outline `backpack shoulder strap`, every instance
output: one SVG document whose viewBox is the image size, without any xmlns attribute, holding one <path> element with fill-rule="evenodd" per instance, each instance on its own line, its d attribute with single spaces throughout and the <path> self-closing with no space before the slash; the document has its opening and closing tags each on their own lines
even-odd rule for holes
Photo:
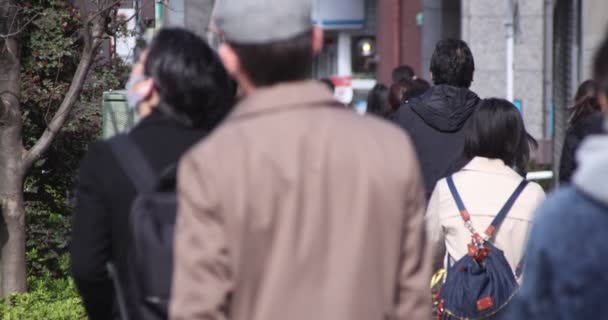
<svg viewBox="0 0 608 320">
<path fill-rule="evenodd" d="M 513 206 L 528 184 L 529 183 L 525 178 L 518 186 L 502 208 L 493 220 L 489 227 L 486 229 L 485 233 L 489 239 L 493 236 L 496 230 L 502 223 Z"/>
<path fill-rule="evenodd" d="M 448 176 L 446 180 L 450 191 L 460 213 L 460 215 L 466 226 L 468 230 L 472 233 L 475 240 L 477 241 L 481 241 L 481 237 L 479 235 L 472 226 L 470 214 L 466 208 L 458 191 L 454 183 L 452 176 Z"/>
<path fill-rule="evenodd" d="M 466 209 L 459 193 L 457 190 L 453 180 L 453 176 L 448 176 L 446 180 L 447 180 L 448 186 L 452 196 L 460 212 L 466 211 Z"/>
<path fill-rule="evenodd" d="M 120 166 L 123 170 L 138 192 L 143 192 L 148 191 L 156 185 L 157 175 L 139 148 L 131 138 L 126 134 L 121 134 L 109 141 L 110 146 L 113 153 Z"/>
</svg>

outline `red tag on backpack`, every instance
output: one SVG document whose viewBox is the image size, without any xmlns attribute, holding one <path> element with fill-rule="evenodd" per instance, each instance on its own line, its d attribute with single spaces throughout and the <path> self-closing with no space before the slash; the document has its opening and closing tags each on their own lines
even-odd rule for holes
<svg viewBox="0 0 608 320">
<path fill-rule="evenodd" d="M 477 309 L 478 311 L 482 311 L 486 309 L 491 308 L 493 305 L 492 297 L 488 296 L 487 297 L 480 299 L 477 302 Z"/>
</svg>

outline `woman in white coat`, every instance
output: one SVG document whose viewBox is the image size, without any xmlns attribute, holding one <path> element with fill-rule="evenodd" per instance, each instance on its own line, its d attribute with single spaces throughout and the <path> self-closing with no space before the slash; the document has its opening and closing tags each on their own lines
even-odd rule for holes
<svg viewBox="0 0 608 320">
<path fill-rule="evenodd" d="M 452 176 L 455 185 L 470 215 L 473 228 L 481 233 L 487 228 L 524 178 L 522 176 L 530 157 L 530 143 L 536 143 L 527 133 L 520 113 L 512 103 L 501 99 L 487 99 L 482 102 L 470 120 L 465 130 L 464 156 L 469 161 L 463 169 Z M 448 263 L 455 262 L 467 254 L 467 246 L 471 241 L 471 233 L 465 225 L 445 179 L 438 182 L 431 197 L 426 216 L 428 236 L 435 250 L 435 270 L 446 267 Z M 529 183 L 515 202 L 501 226 L 496 230 L 493 242 L 496 247 L 502 250 L 514 273 L 524 254 L 524 248 L 534 211 L 545 198 L 544 190 L 537 183 Z"/>
</svg>

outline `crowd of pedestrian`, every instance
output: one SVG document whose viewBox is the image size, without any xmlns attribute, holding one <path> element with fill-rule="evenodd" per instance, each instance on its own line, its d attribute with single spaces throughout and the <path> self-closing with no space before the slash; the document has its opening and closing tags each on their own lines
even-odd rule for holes
<svg viewBox="0 0 608 320">
<path fill-rule="evenodd" d="M 475 68 L 474 56 L 465 41 L 448 39 L 438 42 L 430 62 L 431 85 L 406 66 L 395 67 L 391 85 L 377 84 L 368 95 L 368 116 L 361 116 L 334 100 L 332 82 L 310 80 L 314 57 L 322 50 L 323 32 L 312 25 L 309 0 L 245 0 L 219 2 L 214 16 L 225 41 L 216 52 L 203 40 L 189 31 L 176 28 L 161 29 L 135 62 L 127 86 L 128 103 L 143 119 L 130 132 L 92 144 L 81 164 L 71 246 L 72 273 L 90 319 L 230 319 L 234 320 L 313 319 L 589 319 L 605 313 L 608 281 L 603 272 L 608 246 L 602 234 L 608 225 L 608 138 L 602 135 L 604 112 L 608 112 L 608 37 L 595 56 L 594 79 L 583 83 L 576 96 L 561 165 L 563 186 L 545 199 L 545 190 L 525 177 L 536 141 L 527 133 L 521 113 L 511 102 L 497 98 L 481 98 L 471 90 Z M 259 15 L 265 19 L 242 19 Z"/>
</svg>

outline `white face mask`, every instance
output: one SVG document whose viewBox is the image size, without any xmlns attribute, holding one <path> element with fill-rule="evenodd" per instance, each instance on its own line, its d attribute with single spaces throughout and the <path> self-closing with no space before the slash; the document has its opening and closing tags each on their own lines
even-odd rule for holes
<svg viewBox="0 0 608 320">
<path fill-rule="evenodd" d="M 133 86 L 138 83 L 142 81 L 147 79 L 147 77 L 143 75 L 137 75 L 131 74 L 126 84 L 126 93 L 127 103 L 130 109 L 137 109 L 138 105 L 145 99 L 146 95 L 133 91 Z"/>
</svg>

